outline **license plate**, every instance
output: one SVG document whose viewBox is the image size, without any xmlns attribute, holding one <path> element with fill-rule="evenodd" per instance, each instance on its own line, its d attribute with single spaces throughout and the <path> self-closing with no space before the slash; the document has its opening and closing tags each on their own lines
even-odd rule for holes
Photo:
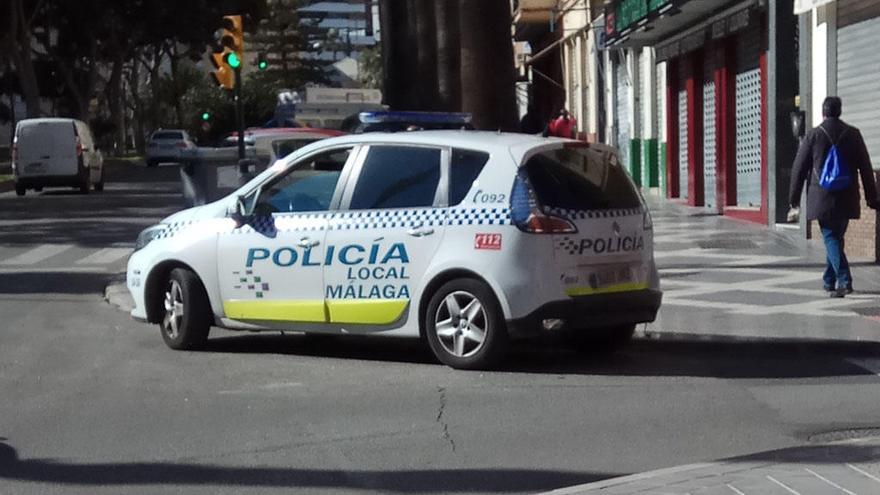
<svg viewBox="0 0 880 495">
<path fill-rule="evenodd" d="M 36 162 L 34 163 L 27 164 L 25 168 L 25 172 L 30 173 L 43 173 L 45 170 L 45 165 L 41 162 Z"/>
</svg>

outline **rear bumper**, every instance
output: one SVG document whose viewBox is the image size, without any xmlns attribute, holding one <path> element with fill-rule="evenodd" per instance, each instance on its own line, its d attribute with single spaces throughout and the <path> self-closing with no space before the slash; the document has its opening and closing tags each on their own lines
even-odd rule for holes
<svg viewBox="0 0 880 495">
<path fill-rule="evenodd" d="M 539 335 L 547 332 L 543 329 L 542 321 L 546 319 L 560 319 L 565 321 L 563 329 L 586 329 L 654 322 L 662 300 L 662 291 L 655 289 L 643 289 L 643 290 L 575 297 L 569 299 L 549 302 L 523 317 L 506 321 L 510 338 L 519 338 Z"/>
<path fill-rule="evenodd" d="M 64 187 L 68 186 L 75 187 L 80 185 L 82 181 L 82 175 L 78 173 L 73 175 L 40 175 L 16 176 L 14 179 L 16 185 L 27 188 L 40 187 Z"/>
</svg>

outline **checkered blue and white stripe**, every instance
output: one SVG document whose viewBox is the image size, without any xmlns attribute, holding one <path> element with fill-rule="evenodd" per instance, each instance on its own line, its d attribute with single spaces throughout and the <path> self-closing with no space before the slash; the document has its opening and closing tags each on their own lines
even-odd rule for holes
<svg viewBox="0 0 880 495">
<path fill-rule="evenodd" d="M 270 217 L 261 217 L 232 231 L 233 234 L 279 232 L 335 231 L 371 229 L 408 228 L 425 226 L 510 225 L 510 208 L 457 208 L 430 208 L 352 211 L 329 213 L 279 214 Z M 201 221 L 187 221 L 170 224 L 157 238 L 170 238 Z"/>
<path fill-rule="evenodd" d="M 641 208 L 618 209 L 604 210 L 577 210 L 558 208 L 544 208 L 546 214 L 557 216 L 571 220 L 578 220 L 600 218 L 613 218 L 640 215 L 644 212 Z"/>
</svg>

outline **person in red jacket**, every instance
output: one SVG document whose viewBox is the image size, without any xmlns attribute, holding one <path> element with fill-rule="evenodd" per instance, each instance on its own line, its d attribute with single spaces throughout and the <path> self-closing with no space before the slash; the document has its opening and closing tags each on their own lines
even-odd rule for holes
<svg viewBox="0 0 880 495">
<path fill-rule="evenodd" d="M 557 118 L 550 121 L 548 125 L 548 135 L 557 137 L 570 138 L 572 139 L 576 137 L 577 126 L 577 122 L 575 118 L 570 116 L 569 112 L 563 108 L 559 113 Z"/>
</svg>

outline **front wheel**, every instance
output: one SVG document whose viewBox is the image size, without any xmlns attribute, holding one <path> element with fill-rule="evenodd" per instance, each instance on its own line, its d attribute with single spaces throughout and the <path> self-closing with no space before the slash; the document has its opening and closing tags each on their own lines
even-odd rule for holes
<svg viewBox="0 0 880 495">
<path fill-rule="evenodd" d="M 177 350 L 198 350 L 205 346 L 210 329 L 211 323 L 210 305 L 205 290 L 197 276 L 190 270 L 179 268 L 171 271 L 163 296 L 164 316 L 159 325 L 163 339 L 168 347 Z"/>
<path fill-rule="evenodd" d="M 434 294 L 428 305 L 424 322 L 427 341 L 436 357 L 443 363 L 451 367 L 461 369 L 486 369 L 497 363 L 503 355 L 508 343 L 505 321 L 499 304 L 492 291 L 485 283 L 472 279 L 456 279 L 445 284 Z"/>
<path fill-rule="evenodd" d="M 26 188 L 24 186 L 16 185 L 15 186 L 15 191 L 17 196 L 22 197 L 20 196 L 25 196 L 26 192 Z"/>
</svg>

